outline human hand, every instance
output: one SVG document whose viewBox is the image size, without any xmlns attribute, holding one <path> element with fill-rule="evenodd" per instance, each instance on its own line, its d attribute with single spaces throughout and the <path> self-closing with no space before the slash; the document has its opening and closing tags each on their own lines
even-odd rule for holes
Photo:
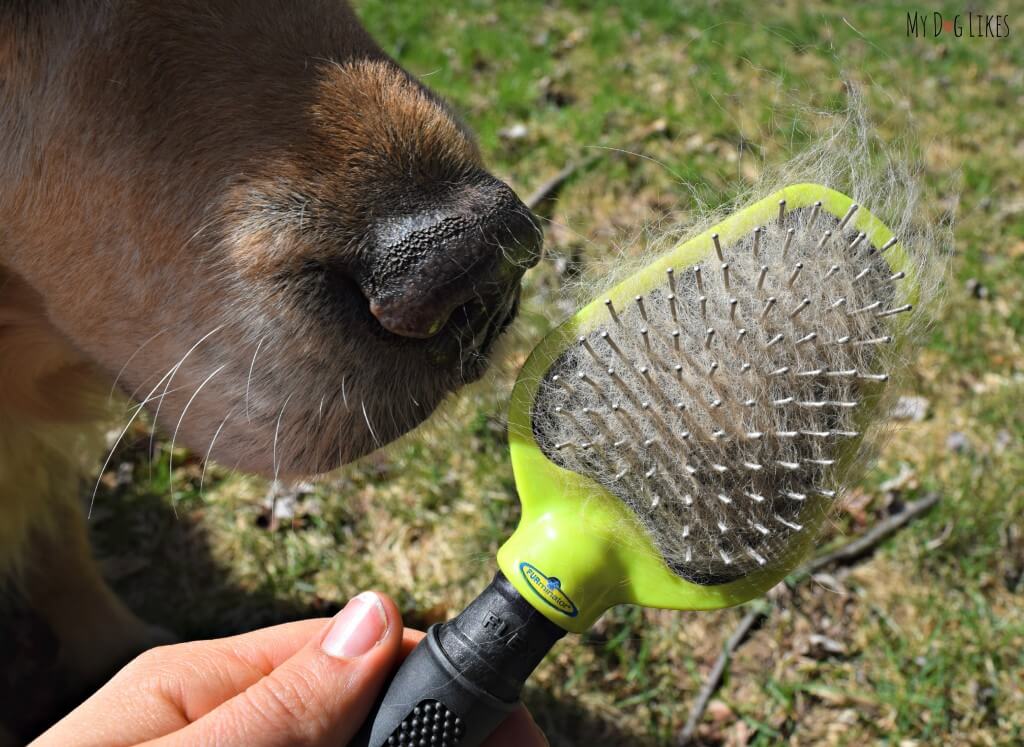
<svg viewBox="0 0 1024 747">
<path fill-rule="evenodd" d="M 139 655 L 85 702 L 33 742 L 32 747 L 68 747 L 137 745 L 144 743 L 149 747 L 171 747 L 214 744 L 250 747 L 339 746 L 347 744 L 358 731 L 390 673 L 424 635 L 420 631 L 405 630 L 393 601 L 371 591 L 355 596 L 331 621 L 316 619 L 280 625 L 228 638 L 158 647 Z M 523 706 L 512 713 L 486 743 L 487 747 L 544 747 L 548 742 Z"/>
</svg>

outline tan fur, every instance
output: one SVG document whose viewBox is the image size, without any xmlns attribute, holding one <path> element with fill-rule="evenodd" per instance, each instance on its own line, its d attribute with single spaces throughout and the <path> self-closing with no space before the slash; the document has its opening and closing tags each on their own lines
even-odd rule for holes
<svg viewBox="0 0 1024 747">
<path fill-rule="evenodd" d="M 81 475 L 93 476 L 102 457 L 97 430 L 112 379 L 148 407 L 158 427 L 195 450 L 234 465 L 272 475 L 324 471 L 374 449 L 421 422 L 446 394 L 480 373 L 485 352 L 465 360 L 468 338 L 457 328 L 427 339 L 400 339 L 380 333 L 353 278 L 375 270 L 369 239 L 373 231 L 457 188 L 473 193 L 484 174 L 476 144 L 446 106 L 382 53 L 346 5 L 336 0 L 181 0 L 169 3 L 5 0 L 0 9 L 0 578 L 17 578 L 62 639 L 74 675 L 93 677 L 153 635 L 107 591 L 88 553 L 77 492 Z"/>
<path fill-rule="evenodd" d="M 91 422 L 99 413 L 99 377 L 90 364 L 44 320 L 40 297 L 15 278 L 0 274 L 0 411 L 0 499 L 0 574 L 17 577 L 24 573 L 28 544 L 33 534 L 52 535 L 58 529 L 57 513 L 77 506 L 77 484 L 84 465 L 79 461 L 99 444 Z"/>
<path fill-rule="evenodd" d="M 45 321 L 38 295 L 11 276 L 0 276 L 0 375 L 4 385 L 0 392 L 0 523 L 0 580 L 19 587 L 34 609 L 44 617 L 63 645 L 62 658 L 75 685 L 104 677 L 112 664 L 169 635 L 138 620 L 108 589 L 90 556 L 77 489 L 80 476 L 96 468 L 91 462 L 99 453 L 101 438 L 97 425 L 103 410 L 102 379 L 90 363 Z"/>
</svg>

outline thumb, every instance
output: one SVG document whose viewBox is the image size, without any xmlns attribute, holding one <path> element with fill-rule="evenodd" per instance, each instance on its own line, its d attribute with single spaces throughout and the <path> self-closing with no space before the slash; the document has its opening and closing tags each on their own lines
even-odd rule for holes
<svg viewBox="0 0 1024 747">
<path fill-rule="evenodd" d="M 346 744 L 358 731 L 398 658 L 402 640 L 401 618 L 393 602 L 373 592 L 365 592 L 355 597 L 303 648 L 244 691 L 181 730 L 150 743 L 154 747 L 203 744 L 244 745 L 255 747 L 284 747 L 294 745 L 335 747 Z"/>
</svg>

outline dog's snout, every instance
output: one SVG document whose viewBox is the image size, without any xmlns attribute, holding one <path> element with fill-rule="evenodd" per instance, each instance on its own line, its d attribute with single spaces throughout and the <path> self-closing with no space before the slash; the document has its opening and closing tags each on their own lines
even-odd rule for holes
<svg viewBox="0 0 1024 747">
<path fill-rule="evenodd" d="M 452 198 L 407 215 L 378 222 L 373 245 L 364 259 L 357 281 L 369 301 L 371 312 L 386 330 L 405 337 L 426 338 L 439 333 L 456 308 L 477 299 L 484 307 L 507 308 L 524 272 L 541 259 L 542 235 L 536 218 L 505 184 L 492 180 L 462 190 Z"/>
</svg>

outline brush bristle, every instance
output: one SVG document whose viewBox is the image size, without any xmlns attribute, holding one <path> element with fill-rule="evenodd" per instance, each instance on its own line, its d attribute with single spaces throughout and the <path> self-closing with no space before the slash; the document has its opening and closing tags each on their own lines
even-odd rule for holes
<svg viewBox="0 0 1024 747">
<path fill-rule="evenodd" d="M 727 247 L 714 235 L 706 258 L 698 264 L 668 272 L 662 284 L 627 303 L 607 301 L 604 321 L 579 339 L 547 372 L 533 407 L 534 434 L 545 453 L 559 465 L 588 476 L 627 504 L 645 526 L 670 567 L 684 578 L 702 584 L 726 583 L 778 562 L 814 515 L 827 509 L 841 486 L 840 464 L 847 456 L 844 446 L 859 438 L 865 414 L 886 382 L 890 320 L 909 308 L 898 303 L 897 285 L 902 279 L 881 256 L 890 246 L 875 246 L 851 228 L 852 213 L 840 220 L 816 206 L 789 211 L 780 202 L 778 219 Z"/>
</svg>

